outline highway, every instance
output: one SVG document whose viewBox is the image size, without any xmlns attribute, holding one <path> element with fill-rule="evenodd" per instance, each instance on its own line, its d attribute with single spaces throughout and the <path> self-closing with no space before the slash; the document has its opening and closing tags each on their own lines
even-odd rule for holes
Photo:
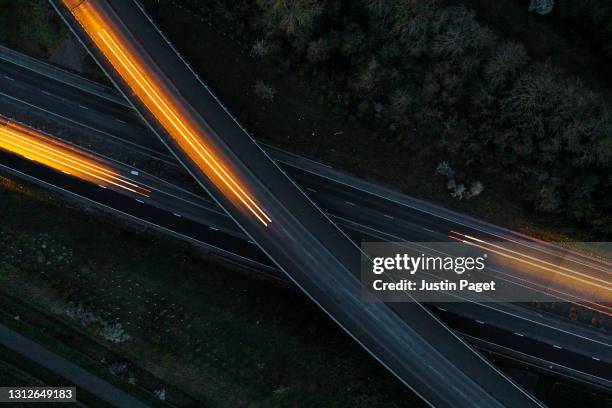
<svg viewBox="0 0 612 408">
<path fill-rule="evenodd" d="M 366 304 L 360 298 L 361 284 L 353 272 L 358 270 L 361 253 L 356 245 L 325 216 L 245 132 L 190 69 L 134 2 L 126 1 L 67 1 L 51 1 L 65 21 L 148 124 L 191 174 L 229 214 L 252 240 L 274 261 L 276 265 L 336 322 L 402 381 L 417 392 L 426 401 L 436 406 L 534 406 L 539 404 L 449 330 L 425 308 L 411 303 L 412 312 L 402 320 L 393 310 L 381 303 Z M 439 392 L 443 382 L 446 393 Z"/>
<path fill-rule="evenodd" d="M 226 249 L 225 253 L 238 253 L 233 260 L 237 263 L 259 269 L 268 269 L 267 260 L 236 228 L 229 218 L 202 199 L 134 168 L 100 157 L 95 157 L 99 167 L 112 168 L 119 178 L 127 179 L 139 185 L 138 189 L 133 188 L 127 189 L 118 184 L 99 184 L 99 180 L 90 180 L 86 177 L 76 177 L 61 171 L 49 171 L 49 166 L 34 165 L 31 158 L 17 161 L 14 155 L 0 158 L 14 172 L 22 171 L 42 182 L 48 182 L 57 188 L 76 192 L 91 201 L 155 225 L 163 231 L 173 231 L 177 236 L 186 237 L 197 243 L 205 242 L 207 246 L 217 250 L 221 247 Z M 565 327 L 557 321 L 548 321 L 543 317 L 520 308 L 513 308 L 471 303 L 452 304 L 440 305 L 435 309 L 457 331 L 489 342 L 536 355 L 541 359 L 567 369 L 565 373 L 578 371 L 586 382 L 607 386 L 606 379 L 596 379 L 609 363 L 610 345 L 587 336 L 580 336 L 578 327 Z M 364 236 L 357 230 L 344 226 L 355 239 L 375 239 L 376 237 Z M 84 152 L 80 155 L 93 159 L 91 152 Z M 197 228 L 201 224 L 217 226 L 206 228 Z M 143 197 L 138 190 L 147 190 L 147 196 Z M 113 190 L 120 195 L 108 194 Z M 76 148 L 66 149 L 74 153 Z M 200 234 L 203 229 L 209 234 Z M 88 183 L 78 183 L 83 179 Z M 576 379 L 582 379 L 573 373 Z"/>
<path fill-rule="evenodd" d="M 519 243 L 523 253 L 543 259 L 549 256 L 551 262 L 558 262 L 555 258 L 573 262 L 573 269 L 580 269 L 580 273 L 588 272 L 591 279 L 608 283 L 610 266 L 599 261 L 574 256 L 565 250 L 444 209 L 371 184 L 364 186 L 363 182 L 314 162 L 269 148 L 268 150 L 298 184 L 304 188 L 315 202 L 338 219 L 368 227 L 376 235 L 390 241 L 445 241 L 450 230 L 456 230 L 487 241 L 502 241 Z M 1 66 L 4 76 L 13 80 L 5 80 L 4 97 L 45 114 L 51 114 L 61 119 L 77 118 L 78 123 L 94 130 L 99 137 L 106 139 L 107 143 L 100 143 L 100 139 L 90 142 L 100 152 L 112 138 L 125 150 L 132 149 L 132 156 L 152 157 L 175 166 L 175 161 L 164 152 L 164 147 L 153 138 L 121 103 L 122 98 L 112 98 L 108 90 L 102 91 L 102 97 L 93 97 L 90 83 L 70 86 L 54 81 L 49 82 L 50 77 L 37 75 L 7 62 Z M 582 276 L 572 276 L 556 283 L 566 284 L 567 290 L 560 290 L 558 296 L 566 300 L 591 306 L 604 312 L 609 312 L 609 307 L 574 292 L 580 287 L 575 284 L 582 280 Z M 512 278 L 520 277 L 521 268 L 517 268 Z M 529 284 L 538 289 L 534 280 L 527 280 Z M 543 282 L 539 288 L 548 289 L 547 282 Z"/>
<path fill-rule="evenodd" d="M 608 367 L 609 359 L 595 359 L 583 353 L 586 349 L 597 354 L 610 346 L 576 334 L 576 327 L 559 327 L 547 326 L 545 317 L 532 315 L 530 319 L 522 308 L 503 312 L 490 306 L 471 304 L 438 305 L 436 311 L 456 330 L 483 343 L 493 344 L 497 347 L 523 351 L 535 354 L 540 366 L 554 368 L 565 375 L 581 381 L 605 387 L 609 386 L 611 381 L 597 378 Z M 23 177 L 19 170 L 26 171 L 31 178 L 43 183 L 48 181 L 56 188 L 79 192 L 80 197 L 108 208 L 113 208 L 113 212 L 137 218 L 141 221 L 147 219 L 163 231 L 180 231 L 176 236 L 189 237 L 191 241 L 210 240 L 210 235 L 196 235 L 203 229 L 191 226 L 187 220 L 199 213 L 198 208 L 207 207 L 203 199 L 202 203 L 186 199 L 188 195 L 162 181 L 143 173 L 138 173 L 138 179 L 150 191 L 145 203 L 139 194 L 115 185 L 110 185 L 106 188 L 80 178 L 68 175 L 60 171 L 53 171 L 47 166 L 39 165 L 29 159 L 23 160 L 14 155 L 3 157 L 0 153 L 0 161 L 10 166 L 10 171 Z M 234 245 L 235 251 L 248 254 L 254 247 L 246 242 L 244 237 L 237 237 L 222 230 L 236 230 L 231 222 L 226 224 L 213 217 L 219 228 L 212 228 L 211 235 L 226 247 Z M 135 169 L 100 158 L 100 164 L 114 168 L 117 173 L 129 178 Z M 177 208 L 187 214 L 185 218 L 177 216 Z M 554 346 L 543 334 L 554 337 Z M 249 266 L 261 269 L 257 262 L 252 262 Z M 190 202 L 196 208 L 191 211 L 187 210 Z M 217 218 L 229 218 L 220 213 Z M 234 259 L 238 263 L 244 264 L 244 260 Z M 570 369 L 567 364 L 582 370 Z M 552 321 L 547 324 L 560 324 Z M 203 221 L 209 223 L 210 218 Z M 518 352 L 519 356 L 526 353 Z"/>
<path fill-rule="evenodd" d="M 36 87 L 31 90 L 28 86 L 27 81 L 35 77 L 31 72 L 20 72 L 16 69 L 10 70 L 3 70 L 4 76 L 8 76 L 12 79 L 5 81 L 7 85 L 5 89 L 7 92 L 10 84 L 15 85 L 15 90 L 11 92 L 14 95 L 18 95 L 22 98 L 27 97 L 31 97 L 34 99 L 39 96 L 46 100 L 53 101 L 52 103 L 46 103 L 43 101 L 37 101 L 42 106 L 46 106 L 42 109 L 56 109 L 61 112 L 63 108 L 68 111 L 77 109 L 81 109 L 75 101 L 80 101 L 87 106 L 87 102 L 93 100 L 91 95 L 83 95 L 84 91 L 74 92 L 81 95 L 78 98 L 74 95 L 66 94 L 66 87 L 64 86 L 53 89 L 54 84 L 48 79 L 36 81 L 31 86 Z M 598 347 L 591 347 L 587 344 L 582 344 L 579 340 L 581 336 L 572 335 L 566 336 L 568 341 L 565 341 L 564 333 L 569 334 L 561 330 L 553 330 L 554 334 L 550 337 L 556 338 L 559 340 L 555 343 L 555 347 L 550 346 L 550 342 L 543 341 L 542 343 L 549 346 L 547 348 L 541 347 L 544 349 L 542 355 L 552 354 L 556 354 L 560 355 L 551 357 L 550 361 L 560 360 L 566 363 L 574 359 L 561 356 L 567 352 L 568 348 L 564 345 L 567 344 L 570 348 L 574 346 L 580 351 L 592 349 L 594 354 L 599 356 L 600 360 L 602 354 L 605 354 L 605 350 L 610 350 L 605 347 L 603 352 L 596 351 Z M 480 315 L 478 315 L 470 321 L 478 321 L 498 324 L 496 325 L 506 327 L 506 332 L 511 334 L 516 333 L 530 335 L 530 333 L 537 333 L 541 331 L 536 328 L 535 329 L 527 327 L 523 324 L 518 326 L 513 332 L 512 327 L 517 327 L 515 324 L 509 324 L 513 322 L 521 322 L 520 318 L 516 317 L 517 311 L 511 313 L 505 312 L 506 316 L 512 316 L 512 319 L 500 319 L 496 320 L 495 316 L 499 317 L 504 315 L 503 313 L 499 311 L 499 306 L 494 307 L 478 308 Z M 132 134 L 132 125 L 128 126 L 127 123 L 134 121 L 133 116 L 128 111 L 127 113 L 120 109 L 112 109 L 112 103 L 108 104 L 111 108 L 108 107 L 99 114 L 97 119 L 97 125 L 95 121 L 90 124 L 92 126 L 104 127 L 104 123 L 110 123 L 114 122 L 111 115 L 117 115 L 122 118 L 120 123 L 125 122 L 126 126 L 121 127 L 125 130 L 129 128 L 129 132 L 124 132 Z M 345 192 L 336 199 L 335 207 L 344 207 L 342 197 L 352 190 L 376 191 L 376 187 L 371 185 L 363 185 L 347 179 L 340 174 L 332 174 L 329 178 L 340 179 L 343 181 L 333 183 L 327 181 L 328 184 L 336 184 L 335 189 L 340 189 Z M 408 199 L 404 196 L 402 197 L 396 197 L 393 199 L 399 203 L 405 203 L 401 206 L 405 207 L 400 211 L 391 212 L 399 221 L 404 217 L 403 212 L 406 212 L 406 208 L 410 208 L 406 203 Z M 300 166 L 304 168 L 315 167 L 319 173 L 327 171 L 332 172 L 332 170 L 325 168 L 325 167 L 309 161 L 302 159 L 298 162 L 301 162 Z M 518 335 L 511 336 L 510 337 L 506 336 L 498 336 L 498 341 L 500 339 L 505 340 L 505 344 L 511 345 L 515 342 L 511 340 L 522 340 L 517 343 L 523 343 L 524 339 L 519 339 Z M 89 105 L 87 109 L 88 114 L 84 118 L 80 117 L 79 120 L 86 121 L 91 117 L 96 117 L 92 112 L 96 112 L 95 101 L 93 105 Z M 485 335 L 492 330 L 490 328 L 479 323 L 476 327 L 480 329 L 481 335 Z M 284 154 L 279 152 L 275 152 L 275 156 L 288 156 L 282 159 L 286 162 L 290 162 L 292 158 L 288 154 Z M 325 191 L 326 187 L 324 185 L 315 190 L 315 194 L 320 195 Z M 531 322 L 533 327 L 534 317 L 532 315 L 531 319 L 523 317 L 522 322 Z M 587 366 L 591 363 L 597 363 L 597 361 L 587 356 L 586 360 Z M 374 217 L 374 219 L 385 219 L 384 215 L 389 215 L 386 213 L 382 213 Z M 538 349 L 531 344 L 530 347 L 526 347 L 525 350 L 534 350 Z M 351 197 L 350 199 L 354 202 L 359 202 L 360 198 Z M 45 91 L 45 85 L 50 84 L 51 90 Z M 397 193 L 385 191 L 385 194 L 390 195 L 397 195 Z M 449 310 L 457 305 L 448 305 L 445 309 Z M 601 368 L 595 367 L 592 372 L 602 371 Z M 382 200 L 378 198 L 368 201 L 371 203 Z M 39 91 L 37 92 L 32 91 L 38 87 L 44 92 Z M 326 177 L 320 176 L 320 181 L 326 181 Z M 489 317 L 485 312 L 483 316 L 483 311 L 489 311 Z M 353 184 L 353 188 L 347 188 L 351 183 Z M 379 203 L 376 205 L 371 205 L 374 207 L 383 205 Z M 304 174 L 309 174 L 309 171 L 304 171 Z M 310 177 L 317 179 L 314 174 Z M 462 306 L 461 310 L 465 310 L 465 306 Z M 75 99 L 70 101 L 69 96 Z M 333 194 L 328 194 L 329 197 L 333 197 Z M 36 101 L 31 100 L 30 103 L 35 103 Z M 294 157 L 293 162 L 298 161 Z M 369 194 L 376 197 L 374 193 Z M 444 224 L 442 228 L 447 228 Z M 145 132 L 136 132 L 139 134 Z M 305 183 L 308 185 L 308 179 Z M 361 192 L 359 195 L 364 196 Z M 415 207 L 413 203 L 411 207 Z M 535 319 L 539 319 L 536 315 Z M 547 349 L 549 353 L 545 353 Z M 562 349 L 558 347 L 564 347 Z M 6 67 L 2 66 L 3 69 Z"/>
</svg>

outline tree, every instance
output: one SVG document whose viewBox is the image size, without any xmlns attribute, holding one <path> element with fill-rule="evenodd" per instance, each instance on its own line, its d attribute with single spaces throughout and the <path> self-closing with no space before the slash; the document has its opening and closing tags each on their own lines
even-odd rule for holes
<svg viewBox="0 0 612 408">
<path fill-rule="evenodd" d="M 281 32 L 290 37 L 294 37 L 304 39 L 308 39 L 314 24 L 315 18 L 321 14 L 323 10 L 322 4 L 317 0 L 257 0 L 257 3 L 264 12 L 264 21 L 269 28 L 271 32 Z"/>
<path fill-rule="evenodd" d="M 255 84 L 253 88 L 255 95 L 261 99 L 267 101 L 273 101 L 274 98 L 277 92 L 273 87 L 267 84 L 262 80 L 258 79 Z"/>
<path fill-rule="evenodd" d="M 496 47 L 492 55 L 484 68 L 484 75 L 494 88 L 498 88 L 506 86 L 514 75 L 527 64 L 529 59 L 526 51 L 523 45 L 513 42 L 504 42 Z"/>
<path fill-rule="evenodd" d="M 268 54 L 268 47 L 267 43 L 265 39 L 259 39 L 254 42 L 252 46 L 251 45 L 250 55 L 255 58 L 259 58 L 263 57 Z"/>
<path fill-rule="evenodd" d="M 441 28 L 439 32 L 435 37 L 433 43 L 433 50 L 438 54 L 455 57 L 465 54 L 469 50 L 477 50 L 490 47 L 495 43 L 496 37 L 490 29 L 482 26 L 476 21 L 474 12 L 462 6 L 458 6 L 445 9 L 439 16 L 439 20 L 435 23 Z"/>
</svg>

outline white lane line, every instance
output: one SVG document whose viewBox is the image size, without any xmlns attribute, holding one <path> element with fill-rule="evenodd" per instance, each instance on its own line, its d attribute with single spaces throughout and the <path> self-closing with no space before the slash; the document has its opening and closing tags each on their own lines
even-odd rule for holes
<svg viewBox="0 0 612 408">
<path fill-rule="evenodd" d="M 445 311 L 446 313 L 447 310 L 443 308 L 436 306 L 437 309 L 443 311 Z"/>
<path fill-rule="evenodd" d="M 394 217 L 392 216 L 387 214 L 383 214 L 384 217 L 390 219 L 392 219 L 393 221 Z"/>
<path fill-rule="evenodd" d="M 41 94 L 42 93 L 49 96 L 53 96 L 51 93 L 45 90 L 41 90 Z"/>
<path fill-rule="evenodd" d="M 209 228 L 215 231 L 219 231 L 219 229 L 215 227 L 211 226 L 209 226 Z"/>
<path fill-rule="evenodd" d="M 562 347 L 557 345 L 553 344 L 553 347 L 559 349 L 564 349 Z"/>
<path fill-rule="evenodd" d="M 428 228 L 422 227 L 422 229 L 431 233 L 434 233 L 434 231 Z"/>
<path fill-rule="evenodd" d="M 520 333 L 516 332 L 512 333 L 520 337 L 524 337 L 524 335 Z"/>
<path fill-rule="evenodd" d="M 98 185 L 98 186 L 104 189 L 107 189 L 107 187 L 103 185 L 99 184 Z"/>
<path fill-rule="evenodd" d="M 485 322 L 480 320 L 476 320 L 477 323 L 484 325 L 485 323 Z"/>
<path fill-rule="evenodd" d="M 8 76 L 4 75 L 4 78 L 11 81 L 15 81 L 14 79 Z"/>
<path fill-rule="evenodd" d="M 135 199 L 136 201 L 142 204 L 144 204 L 144 201 L 139 199 Z"/>
<path fill-rule="evenodd" d="M 591 358 L 594 360 L 598 361 L 602 361 L 598 358 L 593 356 Z"/>
<path fill-rule="evenodd" d="M 116 121 L 123 124 L 124 124 L 128 123 L 120 119 L 116 118 L 115 119 Z"/>
<path fill-rule="evenodd" d="M 318 191 L 312 188 L 308 187 L 307 187 L 306 189 L 309 191 L 316 193 Z"/>
<path fill-rule="evenodd" d="M 131 174 L 135 176 L 138 176 L 140 174 L 139 171 L 133 170 L 131 170 L 130 173 Z"/>
<path fill-rule="evenodd" d="M 89 108 L 83 105 L 79 104 L 79 107 L 83 109 L 88 110 Z"/>
<path fill-rule="evenodd" d="M 346 200 L 344 201 L 347 205 L 352 206 L 356 206 L 356 204 L 352 202 L 346 201 Z"/>
<path fill-rule="evenodd" d="M 182 215 L 177 213 L 173 212 L 173 215 L 179 218 L 182 218 Z"/>
</svg>

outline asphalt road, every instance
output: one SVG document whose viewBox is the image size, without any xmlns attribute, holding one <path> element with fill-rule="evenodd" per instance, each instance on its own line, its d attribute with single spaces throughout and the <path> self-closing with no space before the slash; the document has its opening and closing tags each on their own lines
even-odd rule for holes
<svg viewBox="0 0 612 408">
<path fill-rule="evenodd" d="M 609 347 L 604 343 L 594 342 L 598 347 L 589 346 L 590 338 L 577 334 L 578 328 L 571 328 L 565 330 L 552 327 L 552 323 L 544 330 L 547 326 L 535 321 L 543 318 L 536 316 L 520 316 L 520 311 L 502 311 L 499 305 L 481 306 L 476 307 L 477 312 L 470 322 L 486 322 L 486 324 L 478 323 L 474 331 L 484 337 L 493 330 L 489 327 L 501 327 L 501 332 L 506 334 L 495 336 L 497 344 L 505 344 L 516 349 L 531 350 L 538 350 L 537 355 L 545 356 L 547 361 L 558 361 L 569 367 L 582 367 L 585 372 L 605 372 L 599 364 Z M 2 90 L 20 98 L 30 98 L 29 103 L 41 105 L 47 109 L 56 109 L 61 113 L 63 108 L 69 114 L 74 115 L 75 110 L 83 109 L 87 114 L 85 118 L 79 117 L 79 121 L 87 122 L 91 120 L 92 126 L 104 127 L 105 123 L 113 122 L 108 119 L 117 116 L 125 119 L 118 123 L 126 125 L 134 121 L 133 115 L 125 110 L 109 109 L 105 105 L 114 105 L 107 100 L 99 106 L 86 104 L 93 99 L 81 90 L 72 95 L 66 94 L 63 90 L 70 87 L 63 86 L 47 89 L 45 85 L 51 83 L 48 78 L 38 78 L 30 72 L 26 72 L 6 64 L 1 64 L 0 69 L 6 80 Z M 199 208 L 190 210 L 188 205 L 179 205 L 185 198 L 180 196 L 191 197 L 191 201 L 197 201 L 189 194 L 170 190 L 168 201 L 161 198 L 161 202 L 167 201 L 169 208 L 175 208 L 174 212 L 191 217 L 200 212 Z M 340 208 L 347 207 L 343 199 L 347 192 L 358 191 L 350 199 L 352 203 L 360 202 L 359 196 L 365 195 L 360 190 L 370 191 L 375 187 L 370 185 L 364 186 L 355 185 L 348 189 L 349 179 L 341 182 L 328 182 L 337 185 L 336 189 L 341 189 L 345 192 L 338 195 L 335 205 Z M 420 211 L 406 206 L 406 196 L 392 199 L 403 204 L 393 214 L 399 220 L 404 219 L 404 212 L 415 212 L 417 217 Z M 229 220 L 223 221 L 219 214 L 212 210 L 212 218 L 201 220 L 211 225 L 225 229 L 233 225 Z M 577 359 L 570 356 L 572 348 L 583 354 L 585 350 L 591 350 L 598 360 L 586 355 L 582 355 Z M 174 230 L 185 230 L 184 226 L 172 225 L 178 221 L 175 215 L 170 217 L 167 227 Z M 322 166 L 300 158 L 301 167 L 315 166 L 319 172 L 326 169 Z M 369 203 L 384 202 L 377 194 L 370 193 Z M 228 248 L 228 240 L 219 240 L 219 234 L 212 230 L 217 239 L 216 244 Z M 132 126 L 120 126 L 121 134 L 130 134 Z M 465 310 L 466 306 L 448 305 L 445 310 L 456 309 Z M 253 249 L 252 245 L 244 246 L 236 252 L 247 253 L 249 249 Z M 388 212 L 381 212 L 372 219 L 384 219 Z M 327 180 L 327 178 L 304 172 L 314 179 Z M 323 195 L 325 185 L 315 190 L 314 194 Z M 427 238 L 427 231 L 416 225 L 425 236 L 426 240 L 432 240 L 433 236 Z M 153 215 L 151 219 L 164 219 L 163 215 L 169 217 L 167 213 L 160 215 Z M 537 342 L 531 343 L 534 333 L 541 332 L 541 336 L 536 336 Z M 285 157 L 282 161 L 289 162 L 291 158 Z M 340 175 L 334 175 L 335 179 L 343 177 Z M 378 205 L 389 211 L 382 203 Z M 211 237 L 201 238 L 199 238 L 211 241 Z M 527 343 L 527 347 L 522 347 L 521 343 Z M 559 341 L 551 343 L 551 338 Z M 184 234 L 194 235 L 193 231 Z M 116 207 L 117 203 L 108 203 Z M 160 183 L 151 181 L 147 184 Z M 142 212 L 142 208 L 134 213 Z M 196 232 L 199 228 L 191 228 Z M 386 194 L 396 194 L 391 191 Z M 387 222 L 395 224 L 394 220 Z M 445 223 L 442 228 L 448 228 Z M 304 184 L 309 185 L 307 179 Z M 277 152 L 275 156 L 282 155 Z M 522 336 L 528 337 L 523 340 Z M 135 123 L 133 127 L 139 126 Z M 132 200 L 130 204 L 135 205 Z M 335 207 L 333 202 L 331 208 Z M 461 327 L 456 328 L 461 331 Z M 583 368 L 593 366 L 588 369 Z"/>
<path fill-rule="evenodd" d="M 197 243 L 204 243 L 212 249 L 224 248 L 226 254 L 236 253 L 234 261 L 258 269 L 269 269 L 271 265 L 264 255 L 239 232 L 228 217 L 198 197 L 189 198 L 189 194 L 160 180 L 141 172 L 135 177 L 140 184 L 152 190 L 150 198 L 134 195 L 121 188 L 109 186 L 105 188 L 75 178 L 9 154 L 0 153 L 0 162 L 19 175 L 24 174 L 67 191 L 78 193 L 80 197 L 131 217 L 143 220 L 165 232 L 169 232 Z M 582 336 L 577 328 L 543 317 L 519 307 L 491 304 L 468 303 L 439 304 L 434 310 L 455 330 L 493 344 L 533 356 L 554 365 L 557 371 L 583 381 L 605 386 L 610 384 L 606 374 L 610 359 L 610 345 L 590 336 Z M 135 169 L 102 159 L 101 164 L 109 165 L 128 177 Z M 347 232 L 356 239 L 365 238 L 359 231 L 346 227 Z M 398 303 L 398 314 L 402 315 L 404 308 Z"/>
</svg>

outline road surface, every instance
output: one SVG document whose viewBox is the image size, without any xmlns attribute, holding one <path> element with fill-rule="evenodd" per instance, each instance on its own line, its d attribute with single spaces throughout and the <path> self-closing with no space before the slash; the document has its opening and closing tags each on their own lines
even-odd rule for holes
<svg viewBox="0 0 612 408">
<path fill-rule="evenodd" d="M 547 326 L 542 324 L 539 316 L 520 316 L 519 311 L 503 311 L 501 305 L 492 305 L 488 306 L 480 305 L 468 321 L 473 322 L 487 322 L 487 324 L 479 323 L 472 330 L 479 333 L 479 336 L 484 337 L 492 331 L 491 327 L 502 327 L 500 331 L 507 334 L 497 336 L 497 341 L 519 349 L 523 346 L 523 350 L 541 350 L 542 356 L 550 356 L 549 361 L 555 361 L 574 367 L 582 366 L 583 372 L 602 372 L 597 362 L 606 361 L 606 352 L 609 352 L 609 346 L 605 344 L 601 348 L 601 343 L 595 342 L 596 347 L 582 341 L 589 338 L 569 331 L 579 331 L 577 327 L 563 330 L 552 327 L 556 322 L 551 323 Z M 37 76 L 8 67 L 8 69 L 0 71 L 12 79 L 5 81 L 6 85 L 5 90 L 18 98 L 31 98 L 28 103 L 46 111 L 50 109 L 56 109 L 61 113 L 63 109 L 73 114 L 81 108 L 80 103 L 87 105 L 87 101 L 92 100 L 91 95 L 75 92 L 75 96 L 65 92 L 68 87 L 63 86 L 46 89 L 45 85 L 50 83 L 49 79 L 35 81 L 29 88 L 27 82 Z M 87 123 L 87 119 L 91 119 L 90 126 L 104 127 L 107 123 L 112 122 L 113 115 L 123 118 L 120 123 L 126 125 L 134 120 L 129 114 L 111 107 L 107 107 L 96 114 L 98 107 L 95 103 L 88 107 L 86 118 L 78 118 Z M 336 184 L 336 189 L 340 190 L 342 194 L 336 194 L 335 204 L 332 199 L 331 208 L 347 208 L 342 198 L 354 190 L 359 193 L 350 198 L 353 202 L 361 202 L 363 193 L 358 190 L 368 191 L 374 189 L 373 185 L 361 185 L 359 189 L 355 186 L 349 188 L 352 180 L 345 180 L 341 182 L 328 181 L 331 185 Z M 190 211 L 187 207 L 179 205 L 183 198 L 171 198 L 181 194 L 175 191 L 169 193 L 168 208 L 174 208 L 174 212 L 186 214 L 188 218 L 197 214 L 198 210 Z M 275 156 L 280 157 L 284 156 L 283 161 L 287 163 L 299 163 L 306 168 L 315 166 L 318 172 L 325 171 L 325 167 L 304 159 L 297 160 L 285 153 L 275 151 Z M 224 217 L 216 213 L 212 219 L 200 220 L 223 230 L 234 225 L 230 222 L 219 221 Z M 396 220 L 404 220 L 407 209 L 417 212 L 406 205 L 402 205 L 399 210 L 392 211 Z M 383 207 L 384 201 L 372 192 L 369 200 L 373 208 Z M 385 212 L 373 215 L 372 219 L 387 220 L 386 228 L 395 224 L 395 220 L 389 220 Z M 539 334 L 537 344 L 531 344 L 524 346 L 525 341 L 519 338 L 519 334 L 531 339 L 534 333 Z M 586 350 L 591 350 L 593 355 L 580 358 L 569 358 L 573 350 L 577 350 L 579 355 Z M 331 193 L 325 194 L 326 187 L 322 186 L 315 191 L 316 195 L 334 198 L 334 189 L 331 189 Z M 119 134 L 133 134 L 133 126 L 121 126 Z M 311 179 L 326 181 L 324 177 L 317 177 L 315 172 L 304 171 L 304 175 L 310 175 Z M 453 308 L 460 313 L 467 306 L 449 305 L 444 308 L 448 310 Z M 252 244 L 233 251 L 242 252 L 252 250 Z M 426 240 L 433 240 L 436 238 L 427 238 L 428 233 L 418 226 L 417 232 L 424 233 Z M 406 201 L 405 195 L 395 200 L 401 203 Z M 314 186 L 307 178 L 303 184 Z M 417 233 L 409 239 L 420 239 Z M 342 178 L 341 175 L 332 175 L 335 179 Z M 169 226 L 169 227 L 177 230 L 178 226 Z M 227 239 L 222 245 L 228 246 Z M 34 92 L 38 88 L 44 92 Z M 4 65 L 0 65 L 0 69 L 6 68 Z M 598 356 L 598 361 L 591 357 Z M 442 225 L 442 229 L 447 228 L 446 225 Z M 460 332 L 462 327 L 456 327 Z M 104 91 L 103 96 L 109 93 Z M 185 232 L 189 235 L 194 232 Z M 147 181 L 148 185 L 154 183 Z M 146 177 L 143 173 L 140 177 Z M 551 339 L 557 340 L 554 343 Z M 159 217 L 162 221 L 164 217 Z M 14 85 L 14 89 L 10 87 Z"/>
</svg>

